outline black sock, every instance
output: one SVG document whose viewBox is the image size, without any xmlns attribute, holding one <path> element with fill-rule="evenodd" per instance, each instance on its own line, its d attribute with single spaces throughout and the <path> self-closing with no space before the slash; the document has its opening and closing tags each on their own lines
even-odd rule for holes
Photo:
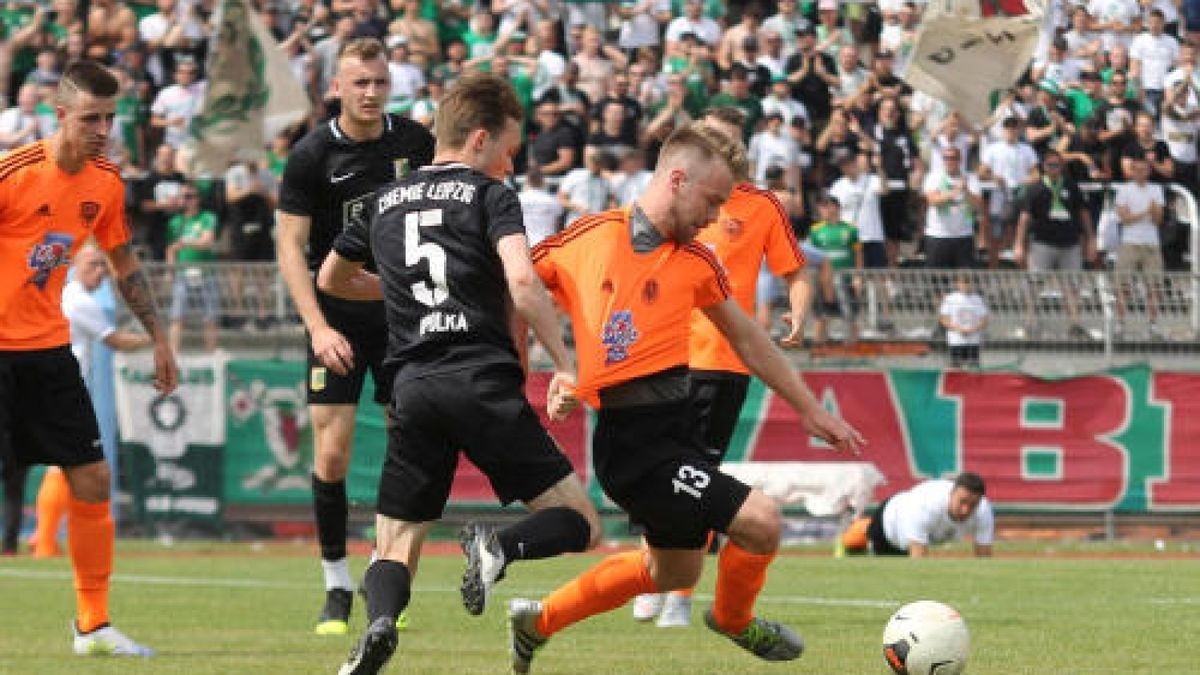
<svg viewBox="0 0 1200 675">
<path fill-rule="evenodd" d="M 367 568 L 363 583 L 366 590 L 368 624 L 382 616 L 389 616 L 394 621 L 408 605 L 411 592 L 411 575 L 406 565 L 397 561 L 378 559 Z"/>
<path fill-rule="evenodd" d="M 346 546 L 348 511 L 348 502 L 346 492 L 345 481 L 323 482 L 313 473 L 312 478 L 313 506 L 322 559 L 328 561 L 336 561 L 346 558 Z"/>
<path fill-rule="evenodd" d="M 21 526 L 23 505 L 25 494 L 25 484 L 30 469 L 26 466 L 15 466 L 5 465 L 2 471 L 4 486 L 3 529 L 3 536 L 2 549 L 6 552 L 15 552 L 18 547 L 18 543 Z"/>
<path fill-rule="evenodd" d="M 590 527 L 586 518 L 576 510 L 566 507 L 554 507 L 532 513 L 516 523 L 496 533 L 506 561 L 544 559 L 568 552 L 581 552 L 586 550 L 590 537 Z"/>
</svg>

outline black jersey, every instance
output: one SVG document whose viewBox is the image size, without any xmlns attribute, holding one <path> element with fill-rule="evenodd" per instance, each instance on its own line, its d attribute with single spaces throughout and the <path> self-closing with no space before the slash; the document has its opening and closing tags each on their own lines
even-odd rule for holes
<svg viewBox="0 0 1200 675">
<path fill-rule="evenodd" d="M 280 186 L 279 209 L 285 213 L 309 217 L 311 221 L 307 258 L 310 271 L 318 270 L 339 234 L 365 215 L 366 206 L 376 189 L 400 177 L 409 170 L 424 166 L 432 160 L 435 139 L 425 127 L 407 118 L 386 114 L 383 134 L 377 139 L 361 142 L 353 140 L 338 127 L 336 118 L 330 119 L 306 135 L 290 152 Z"/>
<path fill-rule="evenodd" d="M 387 366 L 398 370 L 397 382 L 435 373 L 498 363 L 518 364 L 509 326 L 509 292 L 496 244 L 504 236 L 524 232 L 522 212 L 517 196 L 508 186 L 460 163 L 425 167 L 377 191 L 368 220 L 354 223 L 337 238 L 333 248 L 348 261 L 365 262 L 373 256 L 382 281 L 388 329 Z"/>
</svg>

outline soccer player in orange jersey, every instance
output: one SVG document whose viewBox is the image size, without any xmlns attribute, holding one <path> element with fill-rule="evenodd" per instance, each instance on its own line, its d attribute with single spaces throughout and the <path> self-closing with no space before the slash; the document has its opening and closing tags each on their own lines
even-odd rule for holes
<svg viewBox="0 0 1200 675">
<path fill-rule="evenodd" d="M 715 220 L 746 163 L 743 146 L 699 122 L 677 130 L 665 143 L 647 191 L 627 209 L 588 216 L 534 248 L 533 258 L 537 271 L 561 307 L 569 312 L 576 338 L 579 381 L 576 396 L 598 410 L 592 446 L 596 476 L 607 496 L 644 527 L 648 549 L 612 555 L 540 601 L 513 599 L 509 607 L 510 647 L 513 670 L 528 673 L 535 652 L 550 636 L 583 619 L 621 606 L 637 595 L 693 586 L 699 575 L 710 530 L 726 533 L 729 540 L 720 553 L 714 604 L 705 617 L 708 627 L 765 660 L 795 660 L 803 650 L 801 639 L 787 627 L 754 615 L 754 604 L 779 545 L 782 518 L 775 500 L 716 469 L 695 432 L 695 409 L 689 395 L 688 368 L 691 311 L 700 308 L 730 342 L 739 358 L 798 413 L 805 431 L 844 451 L 858 451 L 865 442 L 857 430 L 822 407 L 766 333 L 738 307 L 720 262 L 708 247 L 694 240 L 699 231 Z"/>
<path fill-rule="evenodd" d="M 745 175 L 739 175 L 728 200 L 721 208 L 716 222 L 700 231 L 695 240 L 713 249 L 729 278 L 733 299 L 744 312 L 753 317 L 757 286 L 763 264 L 775 275 L 785 279 L 790 306 L 789 333 L 783 339 L 784 344 L 798 344 L 812 290 L 805 268 L 805 261 L 784 208 L 770 191 L 757 189 Z M 699 310 L 692 310 L 689 358 L 691 398 L 696 406 L 698 427 L 711 463 L 718 467 L 727 453 L 750 382 L 749 370 L 717 327 Z M 690 625 L 692 588 L 685 588 L 666 594 L 647 594 L 638 596 L 633 604 L 633 617 L 641 622 L 657 617 L 659 627 L 676 627 Z M 721 106 L 707 109 L 700 120 L 705 125 L 740 143 L 745 113 L 735 107 Z"/>
<path fill-rule="evenodd" d="M 47 464 L 62 466 L 73 494 L 68 512 L 68 541 L 75 577 L 77 615 L 72 624 L 75 653 L 147 656 L 153 652 L 127 637 L 108 622 L 108 589 L 112 569 L 115 532 L 110 509 L 110 469 L 104 461 L 96 418 L 76 361 L 71 351 L 68 321 L 63 315 L 60 299 L 70 258 L 90 237 L 108 254 L 124 300 L 154 341 L 155 386 L 164 394 L 175 390 L 178 370 L 155 311 L 149 284 L 130 247 L 124 209 L 124 188 L 118 167 L 103 158 L 114 116 L 118 84 L 111 72 L 95 62 L 81 61 L 66 67 L 54 102 L 59 129 L 52 137 L 20 148 L 0 158 L 0 456 L 22 464 Z"/>
</svg>

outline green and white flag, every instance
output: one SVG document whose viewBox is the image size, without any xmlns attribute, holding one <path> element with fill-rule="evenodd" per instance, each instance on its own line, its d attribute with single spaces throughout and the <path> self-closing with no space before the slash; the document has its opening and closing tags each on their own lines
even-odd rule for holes
<svg viewBox="0 0 1200 675">
<path fill-rule="evenodd" d="M 199 175 L 223 175 L 232 160 L 257 160 L 264 155 L 266 140 L 309 115 L 311 107 L 307 94 L 296 78 L 286 58 L 247 0 L 221 0 L 213 20 L 215 28 L 206 70 L 207 84 L 201 108 L 193 118 L 189 129 L 192 139 L 192 170 Z"/>
</svg>

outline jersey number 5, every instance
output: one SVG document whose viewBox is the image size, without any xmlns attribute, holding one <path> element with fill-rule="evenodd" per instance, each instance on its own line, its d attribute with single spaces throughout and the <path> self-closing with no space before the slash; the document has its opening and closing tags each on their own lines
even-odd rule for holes
<svg viewBox="0 0 1200 675">
<path fill-rule="evenodd" d="M 408 213 L 405 219 L 405 264 L 410 267 L 416 265 L 422 260 L 427 260 L 429 275 L 432 286 L 426 281 L 414 282 L 411 287 L 415 299 L 426 306 L 435 307 L 449 298 L 449 292 L 447 280 L 447 256 L 442 247 L 435 242 L 420 242 L 421 227 L 441 227 L 443 220 L 443 209 L 430 209 L 424 211 Z"/>
</svg>

